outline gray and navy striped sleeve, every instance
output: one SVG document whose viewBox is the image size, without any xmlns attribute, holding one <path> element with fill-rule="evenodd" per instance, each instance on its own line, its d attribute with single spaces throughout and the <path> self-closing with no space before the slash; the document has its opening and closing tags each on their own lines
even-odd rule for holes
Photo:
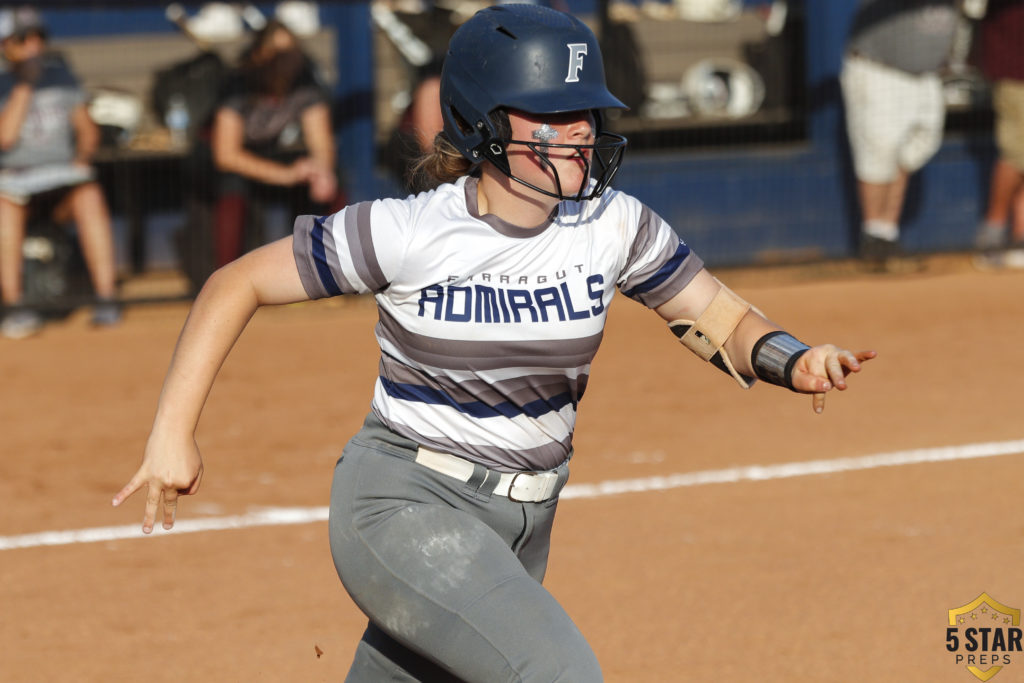
<svg viewBox="0 0 1024 683">
<path fill-rule="evenodd" d="M 618 283 L 623 294 L 651 308 L 661 306 L 682 290 L 703 267 L 703 260 L 694 253 L 666 222 L 647 206 L 641 204 L 638 228 L 630 248 L 623 276 Z"/>
<path fill-rule="evenodd" d="M 324 216 L 301 215 L 295 221 L 293 232 L 293 250 L 301 280 L 308 295 L 313 299 L 349 294 L 378 293 L 388 288 L 390 281 L 381 265 L 371 217 L 378 202 L 362 202 L 349 206 L 335 214 Z M 393 244 L 400 240 L 383 240 Z"/>
</svg>

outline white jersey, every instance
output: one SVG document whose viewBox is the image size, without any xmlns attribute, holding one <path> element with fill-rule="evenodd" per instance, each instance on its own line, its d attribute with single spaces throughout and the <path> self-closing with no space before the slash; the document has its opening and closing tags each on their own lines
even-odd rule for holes
<svg viewBox="0 0 1024 683">
<path fill-rule="evenodd" d="M 497 470 L 551 470 L 569 457 L 578 403 L 582 399 L 616 286 L 627 296 L 653 308 L 666 302 L 685 287 L 704 265 L 664 221 L 634 197 L 610 189 L 598 200 L 561 202 L 546 225 L 532 229 L 518 228 L 490 214 L 479 216 L 475 178 L 465 178 L 415 196 L 354 204 L 328 217 L 300 216 L 294 226 L 294 251 L 302 282 L 310 298 L 359 293 L 374 293 L 380 318 L 375 332 L 382 353 L 371 410 L 393 431 L 431 449 L 452 453 Z"/>
</svg>

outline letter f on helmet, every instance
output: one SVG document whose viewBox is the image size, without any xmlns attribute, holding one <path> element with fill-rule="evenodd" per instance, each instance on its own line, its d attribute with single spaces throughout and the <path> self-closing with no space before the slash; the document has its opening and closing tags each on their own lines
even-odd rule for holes
<svg viewBox="0 0 1024 683">
<path fill-rule="evenodd" d="M 567 45 L 570 54 L 568 71 L 565 83 L 572 83 L 579 82 L 579 73 L 583 66 L 583 58 L 587 53 L 588 47 L 586 43 L 571 43 Z"/>
</svg>

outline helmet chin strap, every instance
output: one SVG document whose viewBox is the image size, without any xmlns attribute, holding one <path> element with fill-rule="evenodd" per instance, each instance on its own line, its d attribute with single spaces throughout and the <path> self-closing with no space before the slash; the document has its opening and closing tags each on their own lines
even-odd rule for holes
<svg viewBox="0 0 1024 683">
<path fill-rule="evenodd" d="M 563 189 L 559 172 L 547 153 L 551 145 L 543 144 L 526 144 L 535 154 L 543 166 L 550 170 L 556 186 L 555 192 L 546 191 L 510 173 L 509 177 L 513 180 L 543 194 L 560 199 L 570 199 L 579 200 L 585 188 L 589 185 L 591 166 L 590 162 L 578 147 L 577 152 L 571 159 L 578 157 L 582 159 L 584 163 L 583 173 L 578 191 L 573 196 L 566 196 Z"/>
</svg>

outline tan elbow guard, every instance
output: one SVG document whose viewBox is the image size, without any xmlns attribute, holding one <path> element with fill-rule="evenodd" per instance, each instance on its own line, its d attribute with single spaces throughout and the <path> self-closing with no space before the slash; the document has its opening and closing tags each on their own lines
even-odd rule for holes
<svg viewBox="0 0 1024 683">
<path fill-rule="evenodd" d="M 743 389 L 753 385 L 756 379 L 737 372 L 723 345 L 731 335 L 747 312 L 751 309 L 751 305 L 722 284 L 715 297 L 696 321 L 681 319 L 674 320 L 668 323 L 670 328 L 684 346 L 701 358 L 734 377 Z"/>
</svg>

